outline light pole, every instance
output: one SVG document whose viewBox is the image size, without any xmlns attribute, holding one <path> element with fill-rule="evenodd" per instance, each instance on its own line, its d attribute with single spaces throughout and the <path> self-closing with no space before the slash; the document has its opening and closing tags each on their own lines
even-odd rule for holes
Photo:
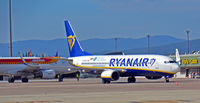
<svg viewBox="0 0 200 103">
<path fill-rule="evenodd" d="M 11 14 L 11 0 L 9 0 L 9 22 L 10 26 L 9 24 L 10 30 L 10 57 L 12 57 L 12 24 L 11 19 L 12 21 Z"/>
<path fill-rule="evenodd" d="M 148 49 L 148 54 L 150 54 L 150 35 L 148 33 L 147 37 Z"/>
<path fill-rule="evenodd" d="M 118 38 L 115 38 L 115 52 L 117 52 L 117 42 Z"/>
<path fill-rule="evenodd" d="M 187 51 L 189 55 L 189 36 L 190 30 L 186 30 L 187 36 Z"/>
</svg>

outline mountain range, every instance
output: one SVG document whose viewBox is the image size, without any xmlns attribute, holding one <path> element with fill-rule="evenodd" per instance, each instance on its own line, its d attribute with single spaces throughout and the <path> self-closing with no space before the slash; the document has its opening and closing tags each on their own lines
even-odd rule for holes
<svg viewBox="0 0 200 103">
<path fill-rule="evenodd" d="M 64 37 L 64 39 L 44 40 L 31 40 L 19 41 L 13 42 L 13 55 L 15 56 L 19 56 L 19 52 L 24 54 L 31 50 L 32 54 L 40 56 L 46 52 L 47 56 L 54 56 L 58 51 L 59 56 L 63 56 L 67 57 L 69 56 L 67 40 Z M 150 39 L 150 53 L 155 54 L 160 54 L 165 55 L 174 54 L 176 49 L 177 47 L 182 54 L 187 52 L 187 41 L 183 39 L 179 39 L 169 36 L 151 36 Z M 92 54 L 103 54 L 116 51 L 115 50 L 115 42 L 114 38 L 110 39 L 92 39 L 84 40 L 80 41 L 80 43 L 84 49 L 86 51 Z M 130 38 L 118 38 L 117 43 L 117 51 L 122 51 L 126 54 L 143 54 L 147 53 L 147 38 L 143 37 L 145 38 L 134 39 Z M 0 46 L 0 56 L 9 56 L 9 43 L 1 43 Z M 194 40 L 190 40 L 190 51 L 198 51 L 200 48 L 200 39 L 196 39 Z"/>
</svg>

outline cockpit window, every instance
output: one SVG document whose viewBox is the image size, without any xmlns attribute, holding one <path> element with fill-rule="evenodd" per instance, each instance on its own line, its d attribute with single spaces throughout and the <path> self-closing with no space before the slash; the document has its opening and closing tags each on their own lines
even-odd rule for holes
<svg viewBox="0 0 200 103">
<path fill-rule="evenodd" d="M 169 63 L 176 63 L 176 61 L 169 61 Z"/>
<path fill-rule="evenodd" d="M 178 63 L 176 61 L 172 60 L 170 61 L 164 61 L 164 63 Z"/>
</svg>

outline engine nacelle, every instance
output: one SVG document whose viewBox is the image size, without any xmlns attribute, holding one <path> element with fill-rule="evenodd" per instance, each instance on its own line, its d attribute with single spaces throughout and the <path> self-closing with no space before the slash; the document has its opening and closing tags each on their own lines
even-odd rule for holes
<svg viewBox="0 0 200 103">
<path fill-rule="evenodd" d="M 41 78 L 42 77 L 44 79 L 52 79 L 56 77 L 56 72 L 54 70 L 48 69 L 50 70 L 41 70 L 42 74 Z"/>
<path fill-rule="evenodd" d="M 106 79 L 108 79 L 112 81 L 115 81 L 119 79 L 120 75 L 117 71 L 111 70 L 105 70 L 107 71 L 103 71 L 101 74 L 101 78 Z"/>
<path fill-rule="evenodd" d="M 151 80 L 156 79 L 161 79 L 163 77 L 161 76 L 144 76 L 148 79 L 153 79 Z"/>
</svg>

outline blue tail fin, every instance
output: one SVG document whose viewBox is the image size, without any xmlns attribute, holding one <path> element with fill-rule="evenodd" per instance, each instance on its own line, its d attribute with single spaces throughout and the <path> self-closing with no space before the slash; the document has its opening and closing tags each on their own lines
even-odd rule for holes
<svg viewBox="0 0 200 103">
<path fill-rule="evenodd" d="M 69 21 L 66 20 L 65 23 L 66 32 L 67 36 L 69 50 L 70 56 L 71 57 L 81 56 L 92 55 L 88 53 L 83 50 L 78 41 L 73 31 L 69 22 Z"/>
</svg>

